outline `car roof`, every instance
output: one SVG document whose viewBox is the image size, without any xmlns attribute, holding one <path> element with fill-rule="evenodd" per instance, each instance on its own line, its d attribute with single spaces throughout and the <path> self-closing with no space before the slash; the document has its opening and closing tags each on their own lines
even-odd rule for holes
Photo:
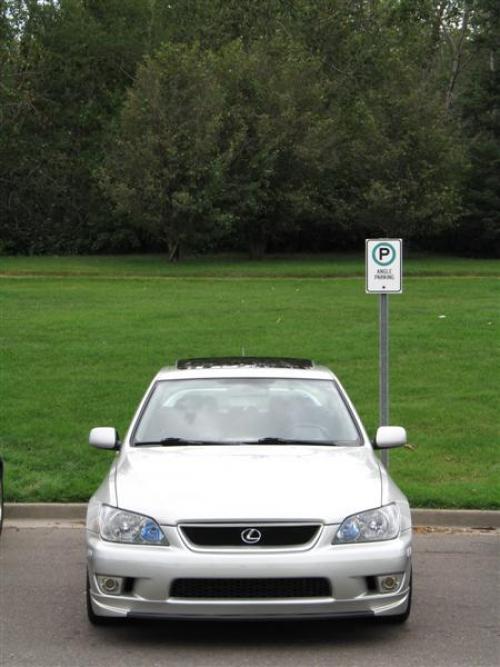
<svg viewBox="0 0 500 667">
<path fill-rule="evenodd" d="M 262 377 L 279 378 L 326 379 L 331 380 L 336 378 L 328 368 L 316 365 L 313 361 L 306 359 L 300 359 L 285 357 L 209 357 L 205 358 L 182 359 L 176 362 L 175 366 L 162 368 L 157 375 L 156 380 L 169 379 L 223 378 L 239 378 Z"/>
</svg>

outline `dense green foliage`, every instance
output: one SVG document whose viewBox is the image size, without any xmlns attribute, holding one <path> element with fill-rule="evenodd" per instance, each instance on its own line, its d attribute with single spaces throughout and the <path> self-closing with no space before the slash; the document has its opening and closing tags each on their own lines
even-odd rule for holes
<svg viewBox="0 0 500 667">
<path fill-rule="evenodd" d="M 305 356 L 333 367 L 352 397 L 371 435 L 378 422 L 377 299 L 363 294 L 363 256 L 349 258 L 324 258 L 319 272 L 317 260 L 269 262 L 197 262 L 168 265 L 164 261 L 133 257 L 95 258 L 0 258 L 2 327 L 0 390 L 2 413 L 0 451 L 6 465 L 5 488 L 8 501 L 85 501 L 96 488 L 113 456 L 87 446 L 87 432 L 96 425 L 115 425 L 123 435 L 141 396 L 155 371 L 181 357 L 231 354 Z M 391 298 L 391 421 L 406 426 L 412 448 L 391 452 L 391 473 L 415 506 L 500 508 L 498 437 L 499 281 L 492 260 L 448 260 L 409 260 L 404 296 Z"/>
<path fill-rule="evenodd" d="M 500 162 L 499 69 L 496 50 L 500 37 L 500 7 L 493 0 L 121 0 L 0 0 L 0 252 L 29 254 L 148 250 L 167 251 L 173 260 L 182 250 L 247 249 L 256 257 L 268 249 L 332 250 L 355 246 L 366 236 L 398 235 L 426 247 L 455 248 L 467 253 L 500 255 Z"/>
<path fill-rule="evenodd" d="M 490 253 L 500 257 L 500 65 L 497 52 L 500 41 L 500 4 L 495 0 L 485 0 L 481 6 L 482 10 L 477 13 L 478 28 L 471 40 L 471 50 L 475 57 L 473 75 L 468 78 L 465 84 L 462 110 L 466 132 L 469 139 L 471 167 L 467 186 L 464 194 L 465 212 L 458 231 L 461 238 L 461 249 L 468 246 L 477 252 L 490 247 Z M 477 57 L 480 53 L 484 57 Z"/>
</svg>

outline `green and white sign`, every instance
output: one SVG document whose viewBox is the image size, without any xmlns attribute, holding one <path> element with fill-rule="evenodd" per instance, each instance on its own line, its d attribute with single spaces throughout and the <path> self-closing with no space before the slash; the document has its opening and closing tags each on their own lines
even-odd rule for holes
<svg viewBox="0 0 500 667">
<path fill-rule="evenodd" d="M 373 294 L 396 293 L 402 293 L 402 239 L 366 239 L 366 292 Z"/>
</svg>

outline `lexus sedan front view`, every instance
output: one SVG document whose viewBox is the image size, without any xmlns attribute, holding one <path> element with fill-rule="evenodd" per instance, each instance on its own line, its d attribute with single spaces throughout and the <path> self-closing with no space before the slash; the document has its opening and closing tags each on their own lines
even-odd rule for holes
<svg viewBox="0 0 500 667">
<path fill-rule="evenodd" d="M 87 600 L 89 621 L 97 625 L 121 618 L 271 619 L 370 616 L 401 623 L 408 618 L 411 602 L 411 519 L 408 501 L 391 479 L 373 450 L 405 445 L 407 435 L 402 427 L 380 427 L 372 444 L 349 398 L 332 372 L 305 359 L 245 358 L 186 359 L 160 371 L 151 383 L 121 443 L 114 427 L 92 428 L 90 445 L 117 452 L 107 476 L 89 501 L 87 517 Z"/>
</svg>

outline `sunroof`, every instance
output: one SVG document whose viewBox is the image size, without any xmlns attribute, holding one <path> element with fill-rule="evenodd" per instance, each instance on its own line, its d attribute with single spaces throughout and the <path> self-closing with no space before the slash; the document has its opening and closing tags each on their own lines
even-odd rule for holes
<svg viewBox="0 0 500 667">
<path fill-rule="evenodd" d="M 313 366 L 313 361 L 305 359 L 265 357 L 221 357 L 217 358 L 203 358 L 181 359 L 176 362 L 176 368 L 182 370 L 204 369 L 215 368 L 240 367 L 267 368 L 290 369 L 311 369 Z"/>
</svg>

